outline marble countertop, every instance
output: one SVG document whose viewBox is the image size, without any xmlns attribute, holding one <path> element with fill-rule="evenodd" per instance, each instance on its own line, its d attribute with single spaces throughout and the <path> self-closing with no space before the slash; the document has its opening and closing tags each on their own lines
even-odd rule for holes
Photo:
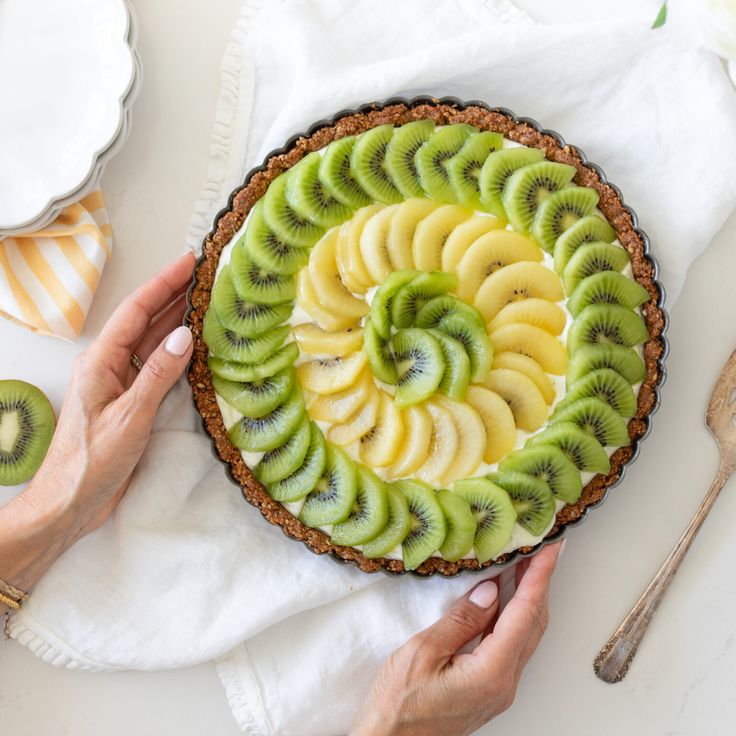
<svg viewBox="0 0 736 736">
<path fill-rule="evenodd" d="M 641 456 L 599 511 L 572 533 L 553 585 L 549 631 L 525 674 L 514 706 L 479 734 L 509 736 L 525 733 L 612 736 L 620 735 L 695 736 L 731 733 L 736 715 L 732 684 L 736 661 L 736 533 L 736 488 L 727 487 L 676 579 L 625 681 L 612 687 L 595 679 L 591 666 L 595 654 L 631 606 L 686 525 L 717 468 L 717 449 L 702 420 L 711 388 L 736 339 L 736 212 L 690 272 L 682 295 L 671 312 L 669 375 L 652 435 L 644 442 Z M 22 377 L 43 387 L 57 407 L 61 404 L 73 357 L 89 342 L 124 295 L 182 251 L 184 233 L 205 172 L 220 61 L 226 38 L 239 10 L 240 0 L 159 0 L 137 4 L 144 78 L 129 142 L 106 172 L 103 184 L 115 237 L 115 255 L 107 269 L 82 339 L 75 345 L 33 335 L 8 322 L 0 321 L 0 343 L 12 347 L 0 351 L 0 377 Z M 105 736 L 215 733 L 221 736 L 239 733 L 211 663 L 172 672 L 101 675 L 59 670 L 44 664 L 13 642 L 0 642 L 0 721 L 6 734 Z M 629 0 L 612 6 L 602 0 L 567 0 L 562 4 L 568 17 L 605 18 L 628 10 L 641 12 L 642 0 Z M 541 20 L 552 20 L 552 8 L 541 0 L 518 2 Z M 646 0 L 647 9 L 655 16 L 659 0 Z"/>
</svg>

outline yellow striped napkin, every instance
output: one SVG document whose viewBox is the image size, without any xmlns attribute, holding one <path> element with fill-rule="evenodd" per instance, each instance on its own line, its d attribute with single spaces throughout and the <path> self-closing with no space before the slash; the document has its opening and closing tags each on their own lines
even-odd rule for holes
<svg viewBox="0 0 736 736">
<path fill-rule="evenodd" d="M 0 315 L 22 324 L 34 331 L 73 341 L 80 335 L 103 269 L 110 256 L 112 247 L 112 235 L 101 191 L 97 191 L 65 209 L 56 219 L 42 230 L 17 236 L 0 239 Z"/>
</svg>

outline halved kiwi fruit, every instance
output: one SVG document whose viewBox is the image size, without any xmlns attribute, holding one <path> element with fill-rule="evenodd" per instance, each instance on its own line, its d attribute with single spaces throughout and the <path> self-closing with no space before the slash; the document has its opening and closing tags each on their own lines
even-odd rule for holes
<svg viewBox="0 0 736 736">
<path fill-rule="evenodd" d="M 344 450 L 326 442 L 326 460 L 324 474 L 315 487 L 307 496 L 298 518 L 308 526 L 315 527 L 342 522 L 348 518 L 354 506 L 358 488 L 356 466 Z"/>
<path fill-rule="evenodd" d="M 232 381 L 238 381 L 249 382 L 261 380 L 271 376 L 293 364 L 299 356 L 299 350 L 296 343 L 287 343 L 262 362 L 250 364 L 226 360 L 211 355 L 208 359 L 208 366 L 213 374 Z"/>
<path fill-rule="evenodd" d="M 363 332 L 364 342 L 364 349 L 374 376 L 385 383 L 396 384 L 398 379 L 398 375 L 396 363 L 392 350 L 390 342 L 380 335 L 374 325 L 372 319 L 366 319 Z"/>
<path fill-rule="evenodd" d="M 593 242 L 601 242 L 612 243 L 616 238 L 616 232 L 608 222 L 600 216 L 595 214 L 583 217 L 560 235 L 554 247 L 554 269 L 561 274 L 573 254 L 581 245 Z"/>
<path fill-rule="evenodd" d="M 469 504 L 461 495 L 445 489 L 437 491 L 437 498 L 444 513 L 446 524 L 446 534 L 443 542 L 439 549 L 441 556 L 446 560 L 453 562 L 462 558 L 472 550 L 476 531 L 477 523 Z"/>
<path fill-rule="evenodd" d="M 281 240 L 296 247 L 308 247 L 314 245 L 324 233 L 324 229 L 298 213 L 287 200 L 286 193 L 290 172 L 286 172 L 276 177 L 270 184 L 263 199 L 263 213 L 266 223 Z"/>
<path fill-rule="evenodd" d="M 386 168 L 386 155 L 394 134 L 394 126 L 386 124 L 371 129 L 359 136 L 351 154 L 351 170 L 356 180 L 363 190 L 367 192 L 370 197 L 376 201 L 388 204 L 403 202 L 403 196 L 394 183 Z"/>
<path fill-rule="evenodd" d="M 470 382 L 471 368 L 470 360 L 463 344 L 457 339 L 437 329 L 429 329 L 428 333 L 437 340 L 441 348 L 444 361 L 444 371 L 438 389 L 456 401 L 463 401 Z"/>
<path fill-rule="evenodd" d="M 438 549 L 443 542 L 446 534 L 446 523 L 444 514 L 434 491 L 429 485 L 417 480 L 399 480 L 393 484 L 405 497 L 408 503 L 411 520 L 409 532 L 402 542 L 402 550 L 404 566 L 407 570 L 415 569 Z"/>
<path fill-rule="evenodd" d="M 569 311 L 575 317 L 587 306 L 594 304 L 609 304 L 616 305 L 629 309 L 634 309 L 650 299 L 649 293 L 642 285 L 620 273 L 612 271 L 603 271 L 590 275 L 579 282 L 570 296 L 567 305 Z"/>
<path fill-rule="evenodd" d="M 402 287 L 394 297 L 391 304 L 391 312 L 393 324 L 398 328 L 409 327 L 414 323 L 418 311 L 425 302 L 432 298 L 456 288 L 457 284 L 457 276 L 449 273 L 436 271 L 421 273 L 407 284 Z"/>
<path fill-rule="evenodd" d="M 346 546 L 350 546 L 362 544 L 373 539 L 385 529 L 389 519 L 389 511 L 388 496 L 385 483 L 374 473 L 364 466 L 358 466 L 357 473 L 357 491 L 354 503 L 347 518 L 343 521 L 333 526 L 330 541 L 334 544 Z"/>
<path fill-rule="evenodd" d="M 376 291 L 371 302 L 370 310 L 372 323 L 379 336 L 385 339 L 389 339 L 391 335 L 392 315 L 391 307 L 394 298 L 401 289 L 419 275 L 418 271 L 407 269 L 393 271 L 383 282 Z"/>
<path fill-rule="evenodd" d="M 272 305 L 293 301 L 296 293 L 295 280 L 292 275 L 282 275 L 258 265 L 248 254 L 244 247 L 236 247 L 233 251 L 230 263 L 230 273 L 237 293 L 241 299 L 248 302 Z"/>
<path fill-rule="evenodd" d="M 267 489 L 270 496 L 276 501 L 281 503 L 298 501 L 303 498 L 314 489 L 324 472 L 326 463 L 326 444 L 322 432 L 314 422 L 309 422 L 310 436 L 309 445 L 304 459 L 299 467 L 286 477 L 277 481 L 268 484 Z"/>
<path fill-rule="evenodd" d="M 251 382 L 234 382 L 213 374 L 212 383 L 216 393 L 243 415 L 254 417 L 260 417 L 271 412 L 291 394 L 296 380 L 293 368 L 289 367 L 269 377 Z"/>
<path fill-rule="evenodd" d="M 568 186 L 552 194 L 540 204 L 532 222 L 531 233 L 547 252 L 552 252 L 559 236 L 582 218 L 590 214 L 598 204 L 599 196 L 595 189 L 588 187 Z"/>
<path fill-rule="evenodd" d="M 361 187 L 353 175 L 351 167 L 351 155 L 356 142 L 355 136 L 348 136 L 330 143 L 324 152 L 318 172 L 319 179 L 333 197 L 338 201 L 352 210 L 356 210 L 371 203 L 371 198 Z"/>
<path fill-rule="evenodd" d="M 340 202 L 325 186 L 319 176 L 319 172 L 322 159 L 321 154 L 315 151 L 307 155 L 290 170 L 285 191 L 286 199 L 297 214 L 322 228 L 329 228 L 342 223 L 350 217 L 352 213 L 351 209 Z"/>
<path fill-rule="evenodd" d="M 610 460 L 602 446 L 596 439 L 572 422 L 563 422 L 548 427 L 543 431 L 530 437 L 526 442 L 526 446 L 544 445 L 553 445 L 560 449 L 573 463 L 580 471 L 600 473 L 607 473 L 610 468 Z"/>
<path fill-rule="evenodd" d="M 446 166 L 450 184 L 455 194 L 457 201 L 467 207 L 478 210 L 482 209 L 479 179 L 482 168 L 490 153 L 499 150 L 503 147 L 503 136 L 499 133 L 488 131 L 483 131 L 469 137 L 459 151 L 447 161 Z"/>
<path fill-rule="evenodd" d="M 621 447 L 627 444 L 629 440 L 627 425 L 626 421 L 606 403 L 596 398 L 591 397 L 578 400 L 554 415 L 550 420 L 550 426 L 566 422 L 571 422 L 589 434 L 603 446 Z"/>
<path fill-rule="evenodd" d="M 381 557 L 389 553 L 403 542 L 410 530 L 412 523 L 412 516 L 409 509 L 409 504 L 406 496 L 391 483 L 386 485 L 388 508 L 388 519 L 386 525 L 374 538 L 363 545 L 362 553 L 369 559 Z"/>
<path fill-rule="evenodd" d="M 556 408 L 556 412 L 562 410 L 579 399 L 590 397 L 598 398 L 606 403 L 624 418 L 630 418 L 636 413 L 637 399 L 629 383 L 617 372 L 608 368 L 602 368 L 591 372 L 580 378 L 570 386 L 566 395 Z"/>
<path fill-rule="evenodd" d="M 646 374 L 646 367 L 644 361 L 633 349 L 623 346 L 610 343 L 596 343 L 598 344 L 581 345 L 571 356 L 567 373 L 567 385 L 570 386 L 580 378 L 592 371 L 602 368 L 610 368 L 616 371 L 629 383 L 633 385 L 643 381 Z"/>
<path fill-rule="evenodd" d="M 446 366 L 442 349 L 438 340 L 427 331 L 416 328 L 400 329 L 392 338 L 393 353 L 398 374 L 396 393 L 394 399 L 396 406 L 401 409 L 418 403 L 430 397 L 437 389 L 444 375 Z"/>
<path fill-rule="evenodd" d="M 436 130 L 432 135 L 417 151 L 415 157 L 415 163 L 418 175 L 422 188 L 426 194 L 437 201 L 451 204 L 457 202 L 457 194 L 450 181 L 447 164 L 461 149 L 467 140 L 474 134 L 478 132 L 478 128 L 465 124 L 452 124 Z"/>
<path fill-rule="evenodd" d="M 492 214 L 502 218 L 506 218 L 502 197 L 507 183 L 512 174 L 519 169 L 530 164 L 541 161 L 546 157 L 543 150 L 535 148 L 516 147 L 499 150 L 489 155 L 480 172 L 479 181 L 481 202 L 485 210 Z"/>
<path fill-rule="evenodd" d="M 293 246 L 280 239 L 265 222 L 262 209 L 262 200 L 259 200 L 250 214 L 243 242 L 236 244 L 235 248 L 244 247 L 251 260 L 257 265 L 265 270 L 284 276 L 292 275 L 307 263 L 310 251 L 306 248 Z"/>
<path fill-rule="evenodd" d="M 576 318 L 569 329 L 567 342 L 569 354 L 574 354 L 580 347 L 589 344 L 609 343 L 624 346 L 629 348 L 646 342 L 649 338 L 649 332 L 643 320 L 639 315 L 632 311 L 620 306 L 599 304 L 585 307 Z"/>
<path fill-rule="evenodd" d="M 266 485 L 285 479 L 302 467 L 311 443 L 311 425 L 308 417 L 305 413 L 296 429 L 286 440 L 283 444 L 265 453 L 253 470 L 255 477 L 262 483 Z"/>
<path fill-rule="evenodd" d="M 226 360 L 243 363 L 258 363 L 274 353 L 284 342 L 290 331 L 290 327 L 286 325 L 277 326 L 260 335 L 250 336 L 240 335 L 222 325 L 215 310 L 208 310 L 204 319 L 203 334 L 204 341 L 213 355 Z"/>
<path fill-rule="evenodd" d="M 459 341 L 463 346 L 469 358 L 472 382 L 479 382 L 486 378 L 491 367 L 493 358 L 493 348 L 484 326 L 480 329 L 475 320 L 469 318 L 460 312 L 446 314 L 437 324 L 436 329 Z"/>
<path fill-rule="evenodd" d="M 582 483 L 579 471 L 562 451 L 553 445 L 539 445 L 522 448 L 509 454 L 500 464 L 498 469 L 502 472 L 511 471 L 525 473 L 546 482 L 554 495 L 569 504 L 577 502 L 582 492 Z"/>
<path fill-rule="evenodd" d="M 531 534 L 540 537 L 547 529 L 555 516 L 555 500 L 548 484 L 544 481 L 526 473 L 511 471 L 490 474 L 487 478 L 506 491 L 509 495 L 517 515 L 517 522 Z"/>
<path fill-rule="evenodd" d="M 619 246 L 602 242 L 594 242 L 581 245 L 570 258 L 562 273 L 562 279 L 567 294 L 571 294 L 580 282 L 587 277 L 595 273 L 608 271 L 621 272 L 629 263 L 630 259 L 627 251 Z"/>
<path fill-rule="evenodd" d="M 418 120 L 403 125 L 396 129 L 386 152 L 385 163 L 386 169 L 393 182 L 404 197 L 425 197 L 424 191 L 420 183 L 415 161 L 415 154 L 419 149 L 432 135 L 435 129 L 434 121 L 428 120 Z"/>
<path fill-rule="evenodd" d="M 458 313 L 462 314 L 464 319 L 475 324 L 480 330 L 485 330 L 485 323 L 478 310 L 455 296 L 445 294 L 431 299 L 422 306 L 417 313 L 414 324 L 421 328 L 432 328 L 437 326 L 445 315 Z"/>
</svg>

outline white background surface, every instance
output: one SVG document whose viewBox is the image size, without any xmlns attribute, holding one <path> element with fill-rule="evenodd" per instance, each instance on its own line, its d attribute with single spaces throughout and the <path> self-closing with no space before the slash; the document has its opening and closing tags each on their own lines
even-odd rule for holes
<svg viewBox="0 0 736 736">
<path fill-rule="evenodd" d="M 736 214 L 691 271 L 684 290 L 671 314 L 669 376 L 652 436 L 643 444 L 642 455 L 600 511 L 572 533 L 554 582 L 550 629 L 526 673 L 513 708 L 479 733 L 489 736 L 517 736 L 524 733 L 613 736 L 699 736 L 731 733 L 736 715 L 733 686 L 736 663 L 736 533 L 736 486 L 727 488 L 675 581 L 625 682 L 611 687 L 593 677 L 592 660 L 650 578 L 690 518 L 717 467 L 717 450 L 702 421 L 712 384 L 736 341 Z M 128 145 L 107 170 L 103 185 L 115 235 L 115 255 L 105 274 L 82 340 L 76 346 L 32 335 L 7 322 L 0 322 L 0 378 L 23 378 L 41 386 L 59 407 L 74 355 L 91 339 L 124 295 L 183 250 L 183 236 L 205 172 L 210 131 L 219 80 L 218 69 L 227 36 L 238 13 L 241 0 L 148 0 L 137 3 L 144 80 Z M 171 672 L 100 675 L 58 670 L 42 663 L 15 643 L 0 643 L 0 722 L 4 733 L 39 736 L 199 735 L 204 731 L 221 736 L 238 733 L 212 664 Z M 602 18 L 646 5 L 635 0 L 614 4 L 579 0 L 565 2 L 566 18 Z M 518 2 L 540 20 L 552 20 L 552 8 L 541 0 Z M 658 2 L 646 0 L 647 16 L 656 14 Z M 647 227 L 646 213 L 640 213 L 643 227 Z"/>
</svg>

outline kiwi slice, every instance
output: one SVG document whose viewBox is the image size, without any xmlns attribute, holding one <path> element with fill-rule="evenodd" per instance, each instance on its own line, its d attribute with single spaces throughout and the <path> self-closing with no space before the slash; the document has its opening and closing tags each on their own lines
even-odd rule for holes
<svg viewBox="0 0 736 736">
<path fill-rule="evenodd" d="M 435 123 L 430 120 L 418 120 L 403 125 L 396 129 L 386 152 L 385 165 L 391 179 L 401 193 L 405 198 L 425 196 L 420 182 L 415 162 L 415 155 L 419 149 L 432 135 L 435 129 Z"/>
<path fill-rule="evenodd" d="M 571 422 L 564 422 L 548 427 L 543 431 L 529 438 L 525 446 L 546 445 L 553 445 L 559 448 L 573 463 L 580 471 L 600 473 L 607 473 L 610 468 L 610 461 L 607 454 L 599 442 L 590 435 Z"/>
<path fill-rule="evenodd" d="M 596 206 L 599 200 L 599 196 L 595 189 L 588 187 L 568 186 L 551 195 L 540 204 L 532 222 L 531 233 L 547 252 L 552 252 L 559 236 L 582 218 L 590 214 Z"/>
<path fill-rule="evenodd" d="M 47 453 L 55 429 L 55 414 L 52 406 L 41 390 L 29 383 L 18 380 L 1 380 L 0 385 L 0 486 L 15 486 L 30 480 L 39 468 Z"/>
<path fill-rule="evenodd" d="M 444 362 L 444 371 L 438 389 L 456 401 L 463 401 L 470 382 L 471 368 L 470 360 L 463 344 L 457 339 L 437 329 L 431 329 L 427 332 L 437 340 L 441 348 Z"/>
<path fill-rule="evenodd" d="M 298 346 L 294 342 L 286 344 L 260 363 L 248 364 L 225 360 L 212 356 L 208 358 L 208 366 L 213 374 L 232 381 L 252 382 L 267 378 L 292 365 L 299 356 Z"/>
<path fill-rule="evenodd" d="M 582 492 L 582 483 L 580 471 L 560 449 L 552 445 L 539 445 L 522 448 L 511 453 L 500 463 L 499 468 L 501 472 L 511 471 L 525 473 L 546 482 L 554 495 L 567 503 L 575 503 L 579 498 Z"/>
<path fill-rule="evenodd" d="M 300 466 L 289 475 L 282 479 L 269 484 L 267 488 L 269 494 L 275 501 L 283 503 L 296 501 L 303 498 L 314 489 L 325 470 L 327 449 L 322 432 L 314 422 L 309 422 L 310 438 L 307 452 Z"/>
<path fill-rule="evenodd" d="M 226 266 L 219 275 L 212 291 L 211 303 L 223 326 L 241 335 L 252 336 L 266 332 L 289 318 L 293 308 L 290 302 L 273 305 L 250 302 L 243 300 L 236 291 L 229 266 Z"/>
<path fill-rule="evenodd" d="M 280 274 L 258 265 L 250 256 L 243 247 L 237 247 L 233 249 L 230 265 L 230 271 L 236 291 L 242 300 L 253 303 L 273 305 L 293 301 L 296 293 L 294 276 Z"/>
<path fill-rule="evenodd" d="M 561 189 L 571 181 L 576 172 L 574 167 L 567 165 L 545 160 L 522 167 L 513 173 L 509 178 L 503 192 L 502 199 L 507 218 L 509 222 L 516 231 L 528 232 L 539 207 L 543 201 L 553 193 Z"/>
<path fill-rule="evenodd" d="M 620 447 L 628 443 L 629 439 L 626 421 L 606 403 L 599 399 L 593 397 L 580 399 L 551 417 L 549 422 L 550 426 L 566 422 L 571 422 L 589 434 L 603 446 Z"/>
<path fill-rule="evenodd" d="M 356 142 L 355 136 L 349 136 L 330 143 L 324 151 L 318 172 L 319 179 L 333 198 L 353 211 L 370 204 L 371 199 L 358 183 L 352 173 L 351 166 L 351 155 Z"/>
<path fill-rule="evenodd" d="M 469 553 L 472 549 L 476 531 L 477 523 L 469 504 L 461 495 L 442 488 L 437 493 L 437 499 L 445 516 L 446 526 L 446 533 L 445 538 L 439 550 L 443 559 L 453 562 L 460 559 Z"/>
<path fill-rule="evenodd" d="M 364 326 L 364 349 L 374 376 L 385 383 L 396 384 L 398 380 L 398 374 L 395 359 L 389 342 L 379 335 L 371 319 L 367 319 Z"/>
<path fill-rule="evenodd" d="M 384 556 L 401 544 L 408 534 L 411 527 L 412 520 L 407 499 L 392 483 L 385 486 L 387 492 L 388 510 L 388 520 L 385 526 L 376 537 L 363 545 L 362 552 L 367 558 L 372 559 Z"/>
<path fill-rule="evenodd" d="M 213 374 L 212 383 L 216 393 L 243 415 L 256 418 L 270 413 L 291 394 L 296 380 L 294 371 L 290 366 L 270 377 L 252 382 L 233 382 Z"/>
<path fill-rule="evenodd" d="M 324 233 L 324 229 L 298 213 L 288 201 L 286 195 L 287 186 L 291 172 L 283 173 L 274 179 L 270 184 L 263 199 L 264 204 L 263 212 L 266 223 L 281 240 L 295 247 L 308 247 L 314 245 Z"/>
<path fill-rule="evenodd" d="M 585 375 L 572 384 L 563 400 L 556 406 L 556 411 L 562 410 L 579 399 L 589 397 L 595 397 L 605 402 L 624 418 L 630 418 L 636 413 L 637 399 L 629 383 L 617 372 L 608 368 L 601 368 Z"/>
<path fill-rule="evenodd" d="M 425 328 L 436 327 L 445 315 L 459 313 L 465 319 L 476 324 L 481 329 L 485 330 L 485 322 L 476 308 L 451 295 L 443 295 L 431 299 L 418 310 L 414 324 L 418 327 Z"/>
<path fill-rule="evenodd" d="M 388 522 L 389 515 L 388 496 L 385 483 L 369 469 L 363 466 L 358 466 L 357 473 L 357 491 L 354 503 L 347 518 L 333 527 L 330 541 L 334 544 L 348 546 L 362 544 L 374 538 L 383 531 Z"/>
<path fill-rule="evenodd" d="M 458 280 L 456 275 L 438 271 L 431 271 L 418 275 L 401 289 L 394 297 L 391 304 L 392 321 L 397 328 L 403 328 L 411 326 L 414 322 L 418 311 L 425 302 L 432 298 L 445 293 L 457 287 Z"/>
<path fill-rule="evenodd" d="M 570 258 L 562 273 L 562 279 L 567 295 L 571 294 L 581 281 L 592 274 L 609 271 L 618 272 L 623 270 L 629 263 L 629 256 L 626 250 L 619 246 L 602 242 L 594 242 L 580 246 Z"/>
<path fill-rule="evenodd" d="M 379 287 L 376 291 L 371 302 L 371 321 L 378 335 L 387 340 L 391 334 L 392 316 L 391 305 L 396 293 L 420 274 L 416 270 L 405 269 L 392 272 Z"/>
<path fill-rule="evenodd" d="M 288 398 L 271 412 L 260 417 L 249 417 L 245 416 L 230 428 L 228 435 L 231 442 L 241 450 L 257 452 L 266 452 L 282 445 L 297 429 L 305 413 L 305 406 L 301 388 L 297 382 Z"/>
<path fill-rule="evenodd" d="M 287 181 L 285 192 L 286 199 L 297 214 L 322 228 L 329 228 L 342 223 L 352 215 L 352 210 L 336 199 L 319 178 L 319 173 L 322 157 L 317 151 L 310 153 L 291 169 Z"/>
<path fill-rule="evenodd" d="M 548 484 L 544 481 L 527 473 L 512 471 L 490 474 L 487 478 L 506 491 L 509 495 L 517 515 L 517 522 L 531 534 L 535 536 L 541 536 L 547 529 L 555 516 L 555 499 Z"/>
<path fill-rule="evenodd" d="M 571 356 L 567 374 L 567 385 L 570 386 L 586 374 L 600 368 L 610 368 L 616 371 L 630 384 L 642 382 L 646 374 L 646 367 L 644 361 L 633 349 L 608 343 L 599 343 L 579 347 Z"/>
<path fill-rule="evenodd" d="M 266 485 L 280 481 L 286 478 L 302 467 L 310 446 L 311 436 L 311 428 L 308 415 L 304 414 L 295 431 L 288 437 L 284 443 L 276 448 L 265 453 L 253 470 L 255 477 L 262 483 Z"/>
<path fill-rule="evenodd" d="M 584 308 L 573 322 L 569 330 L 567 341 L 568 351 L 572 354 L 583 345 L 587 344 L 608 343 L 630 347 L 641 344 L 647 341 L 649 337 L 648 329 L 640 316 L 634 312 L 623 307 L 612 305 L 591 305 Z"/>
<path fill-rule="evenodd" d="M 394 358 L 398 373 L 397 388 L 394 400 L 396 406 L 400 409 L 416 404 L 430 397 L 437 389 L 445 372 L 445 363 L 442 349 L 439 342 L 427 331 L 415 328 L 400 329 L 393 337 L 392 342 Z"/>
<path fill-rule="evenodd" d="M 507 218 L 502 198 L 507 182 L 514 172 L 523 167 L 544 160 L 546 154 L 539 148 L 515 147 L 500 150 L 489 155 L 480 172 L 479 181 L 481 202 L 485 211 L 502 218 Z"/>
<path fill-rule="evenodd" d="M 437 201 L 450 204 L 458 202 L 457 195 L 450 181 L 447 164 L 452 157 L 457 154 L 469 138 L 479 130 L 473 126 L 462 123 L 445 126 L 435 131 L 431 137 L 417 151 L 415 157 L 415 163 L 420 183 L 424 191 L 428 196 Z"/>
<path fill-rule="evenodd" d="M 222 325 L 215 310 L 208 310 L 204 318 L 203 337 L 211 353 L 215 356 L 226 360 L 243 363 L 258 363 L 274 353 L 284 342 L 291 329 L 288 325 L 278 326 L 263 334 L 250 337 L 240 335 Z"/>
<path fill-rule="evenodd" d="M 479 327 L 475 320 L 469 318 L 461 312 L 447 314 L 439 320 L 435 329 L 439 330 L 461 342 L 470 361 L 471 377 L 471 382 L 478 382 L 484 380 L 490 370 L 493 358 L 493 348 L 485 328 L 485 326 Z"/>
<path fill-rule="evenodd" d="M 251 260 L 257 265 L 266 270 L 284 276 L 288 276 L 295 273 L 307 263 L 309 256 L 308 249 L 290 245 L 278 238 L 265 222 L 262 212 L 262 200 L 259 200 L 250 215 L 242 244 L 238 243 L 235 247 L 244 247 Z"/>
<path fill-rule="evenodd" d="M 351 513 L 355 502 L 358 488 L 356 466 L 346 452 L 330 443 L 326 443 L 326 459 L 324 473 L 313 490 L 307 495 L 299 516 L 300 521 L 311 527 L 316 527 L 345 521 Z"/>
<path fill-rule="evenodd" d="M 394 134 L 394 129 L 392 125 L 387 124 L 379 126 L 359 135 L 351 155 L 351 170 L 356 180 L 361 187 L 373 200 L 387 204 L 403 202 L 403 196 L 394 183 L 386 168 L 386 154 Z"/>
<path fill-rule="evenodd" d="M 579 220 L 559 236 L 554 248 L 554 267 L 558 274 L 562 272 L 573 253 L 582 245 L 593 242 L 603 242 L 612 243 L 616 238 L 616 232 L 605 219 L 597 215 L 587 215 Z"/>
<path fill-rule="evenodd" d="M 415 569 L 435 552 L 443 543 L 446 533 L 446 523 L 444 514 L 434 491 L 429 485 L 417 480 L 399 480 L 393 484 L 405 497 L 408 502 L 410 518 L 410 529 L 402 543 L 402 554 L 405 569 L 411 570 Z"/>
<path fill-rule="evenodd" d="M 490 153 L 499 150 L 503 147 L 503 136 L 499 133 L 488 131 L 483 131 L 468 138 L 460 150 L 446 164 L 449 180 L 458 202 L 469 208 L 477 210 L 482 209 L 479 179 L 481 170 Z"/>
<path fill-rule="evenodd" d="M 479 478 L 471 478 L 455 481 L 454 492 L 463 497 L 469 504 L 477 524 L 473 546 L 478 560 L 481 564 L 498 556 L 509 542 L 517 516 L 509 495 L 504 489 L 487 479 Z"/>
<path fill-rule="evenodd" d="M 649 293 L 642 285 L 620 273 L 612 271 L 603 271 L 590 275 L 579 282 L 570 296 L 567 305 L 569 311 L 575 317 L 587 306 L 593 304 L 611 304 L 621 306 L 627 309 L 634 309 L 650 299 Z"/>
</svg>

